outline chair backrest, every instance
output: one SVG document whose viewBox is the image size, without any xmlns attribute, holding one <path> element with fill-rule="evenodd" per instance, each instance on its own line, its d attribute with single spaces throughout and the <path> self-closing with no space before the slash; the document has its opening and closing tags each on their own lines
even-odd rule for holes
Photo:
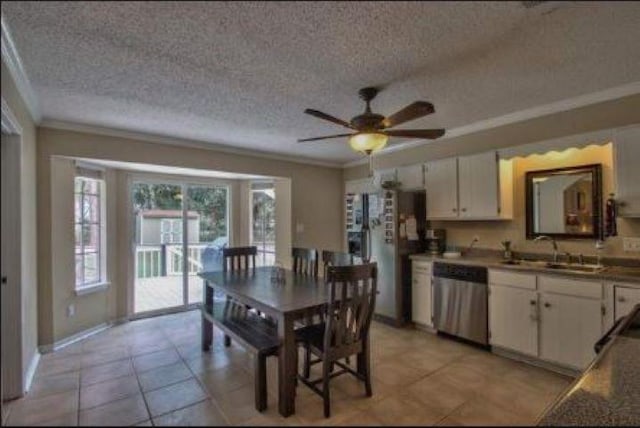
<svg viewBox="0 0 640 428">
<path fill-rule="evenodd" d="M 318 252 L 316 249 L 298 248 L 292 248 L 293 272 L 300 274 L 316 277 L 318 276 L 318 266 L 319 268 Z"/>
<path fill-rule="evenodd" d="M 327 281 L 330 287 L 329 302 L 327 306 L 324 342 L 324 349 L 339 358 L 362 351 L 362 342 L 368 334 L 375 306 L 377 287 L 377 263 L 372 263 L 348 266 L 329 266 Z"/>
<path fill-rule="evenodd" d="M 329 266 L 345 266 L 354 264 L 354 256 L 348 253 L 332 251 L 327 250 L 323 250 L 322 253 L 323 268 L 324 278 L 327 278 L 327 275 Z"/>
<path fill-rule="evenodd" d="M 257 246 L 249 246 L 247 247 L 233 247 L 223 248 L 223 272 L 229 271 L 233 272 L 242 270 L 255 269 L 255 257 L 257 253 Z"/>
</svg>

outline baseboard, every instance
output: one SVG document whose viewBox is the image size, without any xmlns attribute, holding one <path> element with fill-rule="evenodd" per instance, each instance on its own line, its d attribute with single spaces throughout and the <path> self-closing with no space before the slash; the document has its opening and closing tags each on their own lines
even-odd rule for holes
<svg viewBox="0 0 640 428">
<path fill-rule="evenodd" d="M 34 354 L 32 358 L 26 373 L 24 381 L 24 389 L 25 393 L 29 391 L 34 377 L 39 363 L 40 357 L 40 352 L 36 349 Z"/>
<path fill-rule="evenodd" d="M 110 322 L 108 323 L 103 323 L 91 328 L 82 331 L 74 334 L 68 337 L 49 345 L 40 345 L 39 350 L 42 354 L 56 351 L 74 343 L 89 337 L 93 335 L 103 331 L 111 327 L 114 324 Z"/>
<path fill-rule="evenodd" d="M 402 325 L 398 320 L 388 316 L 374 313 L 373 316 L 373 320 L 377 321 L 390 326 L 395 327 L 397 328 L 402 326 Z"/>
<path fill-rule="evenodd" d="M 433 334 L 437 334 L 437 330 L 434 327 L 425 325 L 420 323 L 414 322 L 413 321 L 413 325 L 416 330 L 418 330 Z"/>
<path fill-rule="evenodd" d="M 498 347 L 492 345 L 492 352 L 497 355 L 522 362 L 531 365 L 561 374 L 566 376 L 575 378 L 580 374 L 580 370 L 566 367 L 542 360 L 513 351 Z"/>
<path fill-rule="evenodd" d="M 112 326 L 120 325 L 126 323 L 130 321 L 128 317 L 120 317 L 122 318 L 118 318 L 112 321 Z"/>
</svg>

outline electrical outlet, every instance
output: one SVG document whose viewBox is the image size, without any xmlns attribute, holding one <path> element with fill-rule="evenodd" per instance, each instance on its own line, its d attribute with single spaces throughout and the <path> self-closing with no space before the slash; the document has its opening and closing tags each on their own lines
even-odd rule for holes
<svg viewBox="0 0 640 428">
<path fill-rule="evenodd" d="M 73 304 L 69 304 L 67 308 L 67 317 L 74 317 L 75 315 L 75 305 Z"/>
<path fill-rule="evenodd" d="M 626 252 L 640 252 L 640 238 L 636 238 L 626 237 L 624 238 L 623 239 L 623 250 Z"/>
</svg>

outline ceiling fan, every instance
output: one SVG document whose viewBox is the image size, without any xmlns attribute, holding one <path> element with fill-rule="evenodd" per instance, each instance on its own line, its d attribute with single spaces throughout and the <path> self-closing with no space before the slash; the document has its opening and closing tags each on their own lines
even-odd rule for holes
<svg viewBox="0 0 640 428">
<path fill-rule="evenodd" d="M 362 152 L 368 155 L 385 147 L 389 137 L 395 137 L 429 139 L 435 139 L 444 135 L 445 129 L 402 129 L 394 130 L 390 129 L 400 124 L 426 116 L 435 112 L 434 106 L 430 103 L 425 101 L 416 101 L 388 117 L 371 112 L 370 103 L 380 91 L 374 87 L 367 87 L 359 90 L 359 97 L 365 101 L 366 105 L 364 113 L 354 117 L 348 122 L 317 110 L 305 109 L 305 113 L 350 129 L 355 132 L 310 138 L 301 139 L 297 142 L 308 142 L 341 137 L 349 137 L 349 144 L 354 151 Z"/>
</svg>

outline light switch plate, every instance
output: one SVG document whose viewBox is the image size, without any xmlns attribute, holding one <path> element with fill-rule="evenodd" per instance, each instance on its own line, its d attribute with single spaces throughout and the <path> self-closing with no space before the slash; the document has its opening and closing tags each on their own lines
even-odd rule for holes
<svg viewBox="0 0 640 428">
<path fill-rule="evenodd" d="M 640 238 L 636 238 L 626 237 L 624 238 L 623 239 L 623 250 L 626 252 L 640 252 Z"/>
</svg>

